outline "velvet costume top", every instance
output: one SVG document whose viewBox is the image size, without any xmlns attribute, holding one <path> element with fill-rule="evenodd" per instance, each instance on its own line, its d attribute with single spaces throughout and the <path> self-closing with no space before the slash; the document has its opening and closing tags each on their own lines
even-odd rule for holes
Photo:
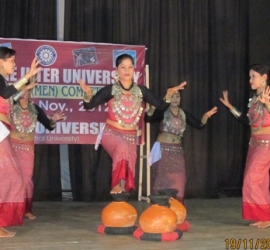
<svg viewBox="0 0 270 250">
<path fill-rule="evenodd" d="M 51 121 L 46 114 L 43 109 L 41 109 L 38 105 L 34 104 L 35 108 L 37 111 L 37 119 L 46 129 L 51 131 L 54 130 L 55 127 L 51 127 Z"/>
<path fill-rule="evenodd" d="M 84 100 L 83 104 L 85 109 L 91 109 L 97 106 L 105 103 L 108 102 L 108 108 L 109 118 L 116 121 L 117 120 L 113 112 L 112 111 L 112 106 L 110 101 L 114 98 L 112 91 L 113 84 L 111 84 L 104 87 L 97 92 L 92 98 L 90 102 L 85 102 Z M 163 110 L 167 109 L 167 108 L 169 104 L 162 100 L 157 99 L 153 94 L 147 87 L 139 85 L 137 85 L 140 89 L 142 93 L 143 98 L 142 98 L 144 102 L 146 102 L 153 106 L 154 106 L 159 109 Z"/>
<path fill-rule="evenodd" d="M 6 79 L 0 74 L 0 114 L 2 114 L 6 116 L 9 114 L 10 110 L 10 104 L 8 99 L 14 94 L 17 93 L 17 89 L 12 85 L 7 85 Z"/>
<path fill-rule="evenodd" d="M 0 73 L 0 96 L 5 99 L 8 99 L 9 98 L 16 93 L 17 93 L 17 89 L 12 85 L 10 85 L 6 86 L 6 80 Z"/>
</svg>

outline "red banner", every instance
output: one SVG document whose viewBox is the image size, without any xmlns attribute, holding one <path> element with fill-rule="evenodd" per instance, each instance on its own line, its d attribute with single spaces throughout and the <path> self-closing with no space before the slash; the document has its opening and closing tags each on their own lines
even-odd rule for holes
<svg viewBox="0 0 270 250">
<path fill-rule="evenodd" d="M 97 136 L 100 130 L 103 126 L 107 116 L 107 109 L 106 104 L 97 107 L 87 112 L 83 107 L 83 93 L 78 84 L 78 80 L 82 79 L 93 88 L 94 93 L 103 87 L 114 82 L 115 66 L 115 59 L 121 54 L 125 53 L 129 54 L 134 58 L 135 66 L 134 81 L 141 85 L 145 85 L 145 46 L 139 46 L 115 44 L 109 44 L 82 42 L 71 42 L 40 40 L 16 39 L 0 38 L 0 46 L 4 46 L 12 48 L 16 51 L 16 69 L 13 75 L 7 79 L 10 83 L 14 82 L 23 76 L 28 70 L 32 60 L 36 56 L 40 61 L 41 70 L 38 75 L 38 85 L 32 92 L 32 101 L 38 105 L 45 111 L 48 116 L 59 110 L 64 111 L 67 117 L 65 121 L 58 122 L 55 129 L 51 131 L 46 130 L 41 124 L 37 123 L 35 138 L 35 143 L 40 144 L 94 144 Z M 144 131 L 140 139 L 140 144 L 144 143 Z M 144 130 L 142 118 L 138 125 Z"/>
</svg>

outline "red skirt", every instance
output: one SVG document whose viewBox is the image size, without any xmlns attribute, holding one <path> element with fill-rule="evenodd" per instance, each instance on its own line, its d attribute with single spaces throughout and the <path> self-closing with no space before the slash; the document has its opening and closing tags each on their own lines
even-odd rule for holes
<svg viewBox="0 0 270 250">
<path fill-rule="evenodd" d="M 242 202 L 242 213 L 243 219 L 258 221 L 270 221 L 270 185 L 269 181 L 270 161 L 270 135 L 252 135 L 250 142 L 244 175 L 244 179 L 242 193 L 243 191 Z"/>
<path fill-rule="evenodd" d="M 185 191 L 186 177 L 185 162 L 183 149 L 181 144 L 160 143 L 161 149 L 161 159 L 154 163 L 151 167 L 151 193 L 157 194 L 159 189 L 172 188 L 178 190 L 177 199 L 183 200 Z"/>
<path fill-rule="evenodd" d="M 119 184 L 120 180 L 125 180 L 125 190 L 130 191 L 131 189 L 135 189 L 134 179 L 135 173 L 135 169 L 137 154 L 137 138 L 136 131 L 127 131 L 115 129 L 114 127 L 107 125 L 106 126 L 102 135 L 101 144 L 112 159 L 112 181 L 111 186 L 113 187 Z"/>
<path fill-rule="evenodd" d="M 18 160 L 19 166 L 21 170 L 25 186 L 26 197 L 26 201 L 25 212 L 26 213 L 32 212 L 33 194 L 34 185 L 32 180 L 34 167 L 34 141 L 29 141 L 25 142 L 21 140 L 11 139 L 11 144 L 14 150 Z"/>
<path fill-rule="evenodd" d="M 17 225 L 21 225 L 23 221 L 24 212 L 25 208 L 25 188 L 22 175 L 19 167 L 18 166 L 16 156 L 11 146 L 9 136 L 0 142 L 0 197 L 0 227 L 4 227 Z"/>
</svg>

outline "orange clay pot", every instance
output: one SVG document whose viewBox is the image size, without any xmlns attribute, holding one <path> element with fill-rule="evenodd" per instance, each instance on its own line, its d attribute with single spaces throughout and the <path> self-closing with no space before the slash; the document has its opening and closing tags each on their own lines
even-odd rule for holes
<svg viewBox="0 0 270 250">
<path fill-rule="evenodd" d="M 134 226 L 135 223 L 137 219 L 137 212 L 135 208 L 126 202 L 122 201 L 118 202 L 114 202 L 109 203 L 102 211 L 101 216 L 102 224 L 108 227 L 129 227 Z"/>
<path fill-rule="evenodd" d="M 161 206 L 157 204 L 154 204 L 145 210 L 141 215 L 139 221 L 140 226 L 143 232 L 150 233 L 166 233 L 175 231 L 175 230 L 177 226 L 177 216 L 175 212 L 171 209 L 165 206 Z"/>
<path fill-rule="evenodd" d="M 177 224 L 180 224 L 184 222 L 186 218 L 187 214 L 187 212 L 185 206 L 179 201 L 171 197 L 172 198 L 169 198 L 170 209 L 171 209 L 176 213 L 178 220 L 177 219 Z"/>
</svg>

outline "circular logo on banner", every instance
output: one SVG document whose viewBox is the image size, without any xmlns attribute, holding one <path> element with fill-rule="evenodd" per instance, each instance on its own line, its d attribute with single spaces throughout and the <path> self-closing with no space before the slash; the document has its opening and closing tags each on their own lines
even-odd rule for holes
<svg viewBox="0 0 270 250">
<path fill-rule="evenodd" d="M 36 51 L 36 53 L 35 53 L 38 58 L 39 61 L 40 59 L 40 65 L 45 66 L 49 66 L 53 64 L 56 60 L 57 56 L 56 50 L 52 47 L 48 45 L 42 45 L 44 46 L 40 46 Z"/>
</svg>

